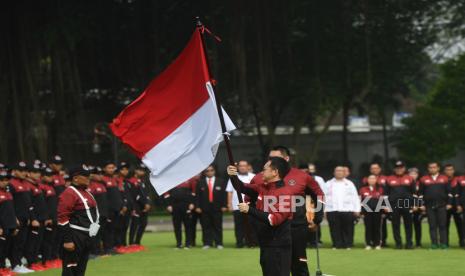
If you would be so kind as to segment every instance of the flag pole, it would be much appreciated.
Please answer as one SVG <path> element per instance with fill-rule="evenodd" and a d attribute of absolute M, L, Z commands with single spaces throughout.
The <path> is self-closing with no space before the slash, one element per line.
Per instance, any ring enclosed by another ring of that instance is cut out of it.
<path fill-rule="evenodd" d="M 228 158 L 229 160 L 229 164 L 235 166 L 235 163 L 230 143 L 229 135 L 228 135 L 221 106 L 220 98 L 218 96 L 216 92 L 216 87 L 214 83 L 211 83 L 213 92 L 215 96 L 216 106 L 218 114 L 220 120 L 221 128 L 223 135 L 223 137 L 227 151 Z M 210 69 L 207 52 L 206 51 L 206 47 L 204 39 L 204 34 L 202 30 L 203 25 L 201 22 L 199 17 L 196 17 L 196 22 L 197 30 L 200 34 L 202 46 L 205 58 L 207 69 L 210 76 Z M 240 192 L 236 190 L 237 196 L 240 203 L 244 203 L 243 202 L 242 196 Z M 235 187 L 239 186 L 235 184 L 237 184 L 238 178 L 230 177 L 230 179 L 233 183 Z"/>

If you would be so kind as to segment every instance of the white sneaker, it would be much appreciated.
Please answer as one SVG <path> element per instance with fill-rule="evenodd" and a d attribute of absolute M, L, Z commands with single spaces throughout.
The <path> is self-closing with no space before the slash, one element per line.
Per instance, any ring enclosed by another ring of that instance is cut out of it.
<path fill-rule="evenodd" d="M 377 250 L 381 250 L 381 246 L 376 246 L 375 249 Z"/>
<path fill-rule="evenodd" d="M 16 273 L 21 274 L 33 273 L 35 271 L 30 269 L 29 269 L 23 265 L 19 266 L 18 264 L 12 271 Z"/>
<path fill-rule="evenodd" d="M 201 248 L 203 249 L 210 249 L 210 246 L 208 245 L 206 245 Z"/>
<path fill-rule="evenodd" d="M 367 246 L 366 245 L 365 250 L 371 250 L 373 248 L 371 246 Z"/>
<path fill-rule="evenodd" d="M 219 245 L 218 244 L 217 249 L 221 250 L 225 248 L 221 245 Z"/>

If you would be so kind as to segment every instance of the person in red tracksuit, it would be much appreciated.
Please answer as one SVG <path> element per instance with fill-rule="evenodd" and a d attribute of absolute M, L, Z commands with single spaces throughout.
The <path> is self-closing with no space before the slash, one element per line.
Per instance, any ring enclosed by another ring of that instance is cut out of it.
<path fill-rule="evenodd" d="M 237 176 L 237 168 L 234 166 L 228 166 L 228 174 L 233 178 L 232 182 L 236 190 L 249 196 L 257 200 L 255 207 L 251 207 L 248 203 L 239 203 L 239 210 L 255 220 L 256 220 L 255 227 L 260 248 L 260 263 L 262 270 L 263 276 L 288 276 L 290 272 L 292 252 L 291 230 L 292 208 L 290 207 L 293 195 L 295 195 L 295 190 L 292 186 L 286 185 L 283 179 L 291 171 L 288 162 L 284 159 L 279 157 L 271 157 L 265 165 L 262 174 L 263 184 L 245 184 L 241 182 Z"/>
<path fill-rule="evenodd" d="M 61 156 L 57 155 L 56 155 L 51 158 L 51 159 L 49 163 L 49 167 L 53 170 L 54 173 L 52 177 L 53 177 L 53 181 L 55 190 L 58 197 L 66 188 L 66 184 L 63 174 L 62 176 L 63 164 L 63 160 Z"/>
<path fill-rule="evenodd" d="M 98 204 L 100 219 L 99 217 L 100 230 L 95 239 L 93 247 L 91 251 L 92 257 L 99 255 L 103 255 L 105 253 L 103 249 L 103 245 L 105 229 L 107 226 L 108 208 L 107 191 L 105 185 L 103 181 L 103 173 L 101 167 L 90 167 L 90 183 L 88 189 L 94 197 Z"/>
<path fill-rule="evenodd" d="M 428 175 L 424 176 L 420 179 L 420 185 L 419 194 L 420 199 L 423 199 L 425 206 L 421 208 L 426 210 L 428 219 L 431 241 L 431 249 L 447 249 L 447 210 L 451 209 L 453 201 L 455 200 L 452 193 L 449 181 L 446 175 L 441 175 L 439 163 L 435 162 L 430 162 L 428 165 Z"/>
<path fill-rule="evenodd" d="M 457 208 L 457 200 L 453 200 L 452 204 L 452 208 L 447 212 L 447 237 L 449 237 L 449 230 L 451 222 L 451 218 L 453 218 L 455 225 L 459 242 L 460 248 L 465 246 L 464 236 L 464 232 L 462 228 L 463 223 L 461 217 L 462 215 Z M 448 177 L 450 184 L 452 194 L 455 198 L 457 197 L 456 188 L 458 180 L 458 177 L 455 176 L 455 167 L 451 164 L 445 164 L 443 172 Z M 449 245 L 449 241 L 448 239 L 447 245 Z"/>
<path fill-rule="evenodd" d="M 465 235 L 465 211 L 464 213 L 465 205 L 465 175 L 463 175 L 456 178 L 455 189 L 456 198 L 457 212 L 461 214 L 462 216 L 462 223 L 463 221 L 462 229 Z"/>
<path fill-rule="evenodd" d="M 364 218 L 365 234 L 365 241 L 367 250 L 373 247 L 378 250 L 381 249 L 381 227 L 383 211 L 384 210 L 378 209 L 380 207 L 379 202 L 383 197 L 384 192 L 382 187 L 378 183 L 378 177 L 372 174 L 366 178 L 367 180 L 367 185 L 360 188 L 359 192 L 362 202 L 366 203 L 366 205 L 362 205 L 362 213 Z"/>

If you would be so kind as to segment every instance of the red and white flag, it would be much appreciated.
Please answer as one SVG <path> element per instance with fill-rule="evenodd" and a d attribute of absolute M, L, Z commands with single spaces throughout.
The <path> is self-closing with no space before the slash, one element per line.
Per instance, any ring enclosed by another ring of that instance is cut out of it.
<path fill-rule="evenodd" d="M 185 48 L 172 64 L 153 80 L 143 93 L 117 116 L 109 126 L 116 136 L 134 152 L 151 171 L 150 180 L 157 192 L 161 194 L 196 175 L 208 166 L 214 160 L 219 144 L 223 139 L 222 132 L 214 95 L 200 33 L 197 29 Z M 234 125 L 224 110 L 223 111 L 227 131 L 235 130 Z"/>

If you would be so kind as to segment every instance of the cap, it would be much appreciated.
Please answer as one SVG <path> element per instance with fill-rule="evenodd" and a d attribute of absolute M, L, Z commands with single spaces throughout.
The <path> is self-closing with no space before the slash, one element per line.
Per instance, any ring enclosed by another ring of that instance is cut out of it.
<path fill-rule="evenodd" d="M 64 173 L 63 178 L 65 181 L 69 181 L 70 179 L 70 178 L 69 174 L 65 174 Z"/>
<path fill-rule="evenodd" d="M 44 169 L 43 170 L 43 175 L 46 176 L 53 176 L 54 174 L 53 170 L 51 168 L 47 167 Z"/>
<path fill-rule="evenodd" d="M 125 168 L 129 169 L 130 166 L 129 165 L 127 162 L 120 162 L 118 168 L 118 170 L 122 170 L 121 169 Z"/>
<path fill-rule="evenodd" d="M 14 165 L 13 168 L 15 170 L 22 171 L 26 171 L 28 170 L 27 165 L 25 161 L 20 161 Z"/>
<path fill-rule="evenodd" d="M 63 160 L 61 156 L 59 155 L 54 155 L 51 159 L 50 163 L 55 164 L 63 164 Z"/>
<path fill-rule="evenodd" d="M 135 169 L 141 170 L 145 170 L 148 168 L 144 165 L 146 164 L 140 163 L 141 164 L 137 165 Z"/>
<path fill-rule="evenodd" d="M 79 175 L 84 176 L 88 176 L 90 175 L 90 171 L 88 167 L 87 166 L 83 164 L 83 165 L 78 166 L 69 170 L 69 174 L 70 178 L 72 178 Z"/>
<path fill-rule="evenodd" d="M 114 162 L 110 160 L 106 160 L 106 161 L 102 163 L 102 167 L 106 167 L 107 165 L 114 164 L 115 166 L 115 162 Z"/>
<path fill-rule="evenodd" d="M 34 163 L 29 169 L 30 172 L 36 172 L 34 173 L 42 172 L 42 167 L 40 163 Z"/>
<path fill-rule="evenodd" d="M 395 162 L 395 166 L 396 168 L 401 167 L 405 167 L 405 163 L 403 161 L 399 160 Z"/>
<path fill-rule="evenodd" d="M 93 167 L 95 166 L 90 166 L 89 169 L 90 169 L 90 173 L 93 174 L 102 174 L 103 172 L 101 168 L 102 167 L 97 166 Z"/>
<path fill-rule="evenodd" d="M 1 171 L 3 172 L 0 172 L 0 179 L 10 179 L 11 177 L 11 175 L 5 171 Z"/>

